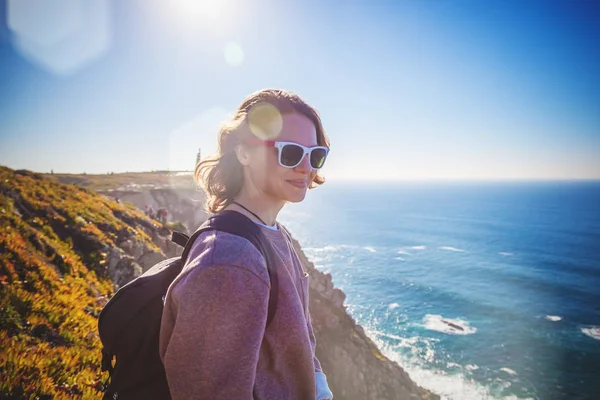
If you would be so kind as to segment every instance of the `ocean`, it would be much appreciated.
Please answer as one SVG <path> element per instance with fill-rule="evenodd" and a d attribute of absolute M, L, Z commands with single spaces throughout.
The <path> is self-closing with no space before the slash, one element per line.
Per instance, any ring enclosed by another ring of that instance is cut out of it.
<path fill-rule="evenodd" d="M 322 187 L 309 191 L 305 202 L 286 205 L 279 218 L 293 233 L 317 269 L 332 274 L 335 285 L 346 293 L 348 311 L 389 358 L 399 363 L 417 383 L 449 399 L 600 399 L 600 182 L 390 183 L 370 183 L 328 182 Z"/>

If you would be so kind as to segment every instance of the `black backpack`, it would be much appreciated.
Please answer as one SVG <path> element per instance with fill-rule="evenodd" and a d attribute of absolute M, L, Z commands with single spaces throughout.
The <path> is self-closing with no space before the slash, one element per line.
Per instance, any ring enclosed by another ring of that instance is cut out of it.
<path fill-rule="evenodd" d="M 102 371 L 109 371 L 109 384 L 104 386 L 104 399 L 171 399 L 165 373 L 159 354 L 159 335 L 165 295 L 169 286 L 181 271 L 195 239 L 203 232 L 217 230 L 237 235 L 246 238 L 261 252 L 265 259 L 271 283 L 268 308 L 267 326 L 272 322 L 277 305 L 278 281 L 273 262 L 272 250 L 266 238 L 257 225 L 241 213 L 225 210 L 211 217 L 189 238 L 185 234 L 174 232 L 171 240 L 184 247 L 181 257 L 170 258 L 155 265 L 140 276 L 119 289 L 104 307 L 99 315 L 98 328 L 102 345 Z M 112 361 L 116 355 L 116 362 L 114 367 Z"/>

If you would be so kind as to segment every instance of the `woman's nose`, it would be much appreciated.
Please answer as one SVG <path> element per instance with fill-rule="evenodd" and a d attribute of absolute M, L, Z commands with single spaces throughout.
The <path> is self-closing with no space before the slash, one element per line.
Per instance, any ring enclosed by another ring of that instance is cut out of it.
<path fill-rule="evenodd" d="M 304 171 L 308 172 L 311 170 L 310 159 L 309 161 L 309 156 L 307 153 L 303 158 L 300 163 L 296 168 L 296 169 L 300 171 Z"/>

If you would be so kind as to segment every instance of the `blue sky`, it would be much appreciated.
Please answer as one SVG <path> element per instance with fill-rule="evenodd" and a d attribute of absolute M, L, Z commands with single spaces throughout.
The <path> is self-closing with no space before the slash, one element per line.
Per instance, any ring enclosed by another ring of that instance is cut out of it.
<path fill-rule="evenodd" d="M 44 172 L 98 173 L 165 169 L 192 170 L 198 147 L 207 155 L 215 150 L 216 126 L 251 92 L 264 87 L 279 87 L 296 91 L 320 111 L 333 146 L 324 174 L 331 179 L 600 179 L 600 1 L 457 1 L 442 0 L 293 2 L 224 0 L 107 1 L 105 32 L 85 16 L 103 14 L 66 6 L 77 1 L 58 0 L 52 4 L 66 4 L 35 16 L 35 9 L 9 10 L 14 2 L 0 2 L 0 164 Z M 90 43 L 76 44 L 84 38 L 98 44 L 101 51 L 84 64 L 76 61 L 80 53 L 95 47 Z M 80 33 L 95 26 L 100 32 Z"/>

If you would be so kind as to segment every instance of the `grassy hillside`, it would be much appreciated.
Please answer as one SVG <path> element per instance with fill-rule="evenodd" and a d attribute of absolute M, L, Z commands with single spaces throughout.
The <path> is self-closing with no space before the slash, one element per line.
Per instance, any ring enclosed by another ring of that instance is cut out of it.
<path fill-rule="evenodd" d="M 104 377 L 100 372 L 100 342 L 97 332 L 97 317 L 102 307 L 113 292 L 113 286 L 107 273 L 106 249 L 117 245 L 118 239 L 126 235 L 159 250 L 152 242 L 149 233 L 157 227 L 133 206 L 123 205 L 109 200 L 87 189 L 61 183 L 27 171 L 16 171 L 0 166 L 0 349 L 0 399 L 61 398 L 99 398 L 98 387 Z"/>

